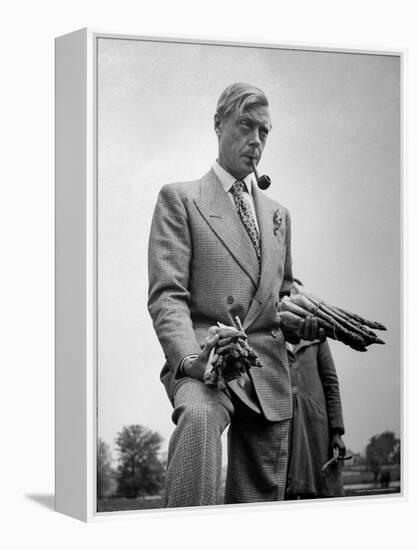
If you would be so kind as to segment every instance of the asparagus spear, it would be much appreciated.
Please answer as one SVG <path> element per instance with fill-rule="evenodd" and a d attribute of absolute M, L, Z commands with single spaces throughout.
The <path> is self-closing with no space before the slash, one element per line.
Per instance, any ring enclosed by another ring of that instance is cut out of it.
<path fill-rule="evenodd" d="M 366 351 L 366 344 L 363 338 L 359 335 L 349 331 L 331 319 L 325 314 L 318 310 L 317 315 L 318 326 L 324 329 L 326 336 L 332 339 L 340 341 L 359 351 Z M 305 318 L 316 313 L 311 307 L 307 310 L 294 303 L 286 296 L 279 304 L 280 317 L 285 325 L 292 330 L 299 330 L 300 318 Z"/>
<path fill-rule="evenodd" d="M 386 331 L 386 327 L 382 324 L 378 322 L 374 321 L 370 321 L 363 318 L 356 314 L 348 312 L 340 308 L 336 307 L 335 309 L 341 313 L 341 314 L 353 319 L 354 320 L 361 324 L 374 329 Z"/>
<path fill-rule="evenodd" d="M 384 342 L 371 331 L 351 320 L 343 316 L 332 307 L 328 305 L 324 302 L 319 300 L 312 295 L 304 292 L 301 288 L 297 287 L 291 296 L 293 302 L 312 311 L 315 315 L 322 316 L 321 311 L 325 314 L 328 321 L 339 327 L 343 327 L 349 331 L 360 335 L 363 340 L 365 345 L 369 345 L 373 343 L 384 344 Z"/>
<path fill-rule="evenodd" d="M 238 383 L 243 383 L 243 379 L 242 375 L 252 367 L 260 367 L 261 365 L 256 354 L 248 344 L 246 336 L 238 316 L 234 320 L 235 326 L 231 327 L 218 323 L 217 332 L 220 336 L 216 347 L 212 349 L 204 376 L 204 380 L 207 385 L 215 386 L 221 389 L 225 388 L 227 382 L 237 378 Z"/>
<path fill-rule="evenodd" d="M 346 318 L 359 324 L 373 329 L 382 330 L 386 330 L 386 327 L 382 324 L 378 322 L 365 319 L 358 315 L 347 311 L 339 307 L 331 306 L 311 293 L 306 292 L 301 286 L 294 284 L 292 288 L 293 292 L 301 293 L 311 299 L 316 303 L 320 303 L 332 310 L 337 312 L 341 315 L 345 316 Z"/>

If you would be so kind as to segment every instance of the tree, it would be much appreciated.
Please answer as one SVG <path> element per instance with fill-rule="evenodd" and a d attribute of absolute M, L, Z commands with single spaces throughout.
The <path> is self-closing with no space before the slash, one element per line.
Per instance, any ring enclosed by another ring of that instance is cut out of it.
<path fill-rule="evenodd" d="M 366 460 L 369 467 L 374 472 L 374 480 L 377 481 L 383 465 L 394 464 L 399 464 L 400 460 L 400 440 L 396 438 L 394 432 L 387 431 L 377 435 L 373 436 L 370 440 L 366 448 Z"/>
<path fill-rule="evenodd" d="M 112 467 L 112 460 L 110 448 L 101 438 L 99 438 L 97 448 L 97 498 L 102 498 L 112 493 L 114 488 L 114 471 Z"/>
<path fill-rule="evenodd" d="M 139 496 L 150 495 L 159 493 L 163 487 L 165 467 L 163 462 L 159 459 L 158 455 L 163 439 L 157 432 L 154 432 L 140 425 L 131 425 L 123 427 L 116 437 L 116 444 L 118 451 L 118 493 L 129 498 L 135 498 Z"/>

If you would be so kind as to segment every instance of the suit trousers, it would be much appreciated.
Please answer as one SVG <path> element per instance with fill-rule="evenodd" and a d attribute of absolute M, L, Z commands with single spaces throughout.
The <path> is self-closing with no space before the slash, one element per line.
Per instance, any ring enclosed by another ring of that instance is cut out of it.
<path fill-rule="evenodd" d="M 229 425 L 228 438 L 228 462 L 225 492 L 225 503 L 247 503 L 284 500 L 288 455 L 288 442 L 289 420 L 274 422 L 266 420 L 262 414 L 254 412 L 229 390 L 223 391 L 207 386 L 201 381 L 186 377 L 176 389 L 174 396 L 174 409 L 172 417 L 176 427 L 170 440 L 166 478 L 165 507 L 179 507 L 213 505 L 217 503 L 217 495 L 221 481 L 222 463 L 222 448 L 221 437 L 224 430 Z"/>

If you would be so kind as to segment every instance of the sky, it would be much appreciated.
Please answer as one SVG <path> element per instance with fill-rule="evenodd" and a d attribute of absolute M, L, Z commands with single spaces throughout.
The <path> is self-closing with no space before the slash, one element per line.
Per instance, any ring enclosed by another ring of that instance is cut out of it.
<path fill-rule="evenodd" d="M 352 451 L 363 451 L 372 435 L 388 430 L 401 434 L 401 301 L 400 74 L 399 58 L 395 56 L 197 44 L 101 38 L 98 47 L 98 433 L 114 450 L 114 438 L 123 425 L 141 424 L 163 435 L 165 450 L 172 430 L 171 407 L 158 375 L 165 360 L 147 310 L 147 249 L 151 218 L 159 189 L 168 182 L 194 180 L 206 173 L 217 157 L 217 142 L 213 127 L 213 116 L 217 100 L 224 88 L 235 80 L 249 82 L 264 90 L 270 102 L 273 127 L 259 166 L 260 173 L 268 173 L 273 183 L 265 193 L 290 209 L 292 224 L 292 251 L 294 275 L 304 281 L 305 288 L 328 302 L 385 324 L 388 332 L 380 333 L 387 345 L 370 347 L 367 353 L 359 353 L 335 341 L 330 342 L 339 378 L 346 432 L 345 443 Z"/>

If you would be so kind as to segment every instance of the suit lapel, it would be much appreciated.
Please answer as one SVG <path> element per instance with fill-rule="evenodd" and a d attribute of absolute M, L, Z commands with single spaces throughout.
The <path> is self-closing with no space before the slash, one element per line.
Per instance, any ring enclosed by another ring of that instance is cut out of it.
<path fill-rule="evenodd" d="M 254 247 L 234 206 L 218 179 L 212 168 L 209 173 L 202 179 L 201 194 L 200 200 L 195 200 L 196 206 L 208 224 L 244 271 L 250 278 L 257 288 L 259 277 L 259 266 Z"/>
<path fill-rule="evenodd" d="M 274 233 L 273 220 L 276 208 L 264 194 L 254 185 L 253 190 L 253 195 L 258 224 L 260 231 L 262 258 L 261 273 L 254 247 L 232 202 L 222 186 L 212 168 L 202 180 L 200 199 L 195 199 L 195 203 L 202 216 L 245 273 L 249 276 L 255 287 L 256 291 L 246 317 L 243 321 L 243 328 L 247 329 L 256 319 L 261 312 L 270 293 L 277 276 L 277 271 L 281 256 L 285 252 L 280 246 Z"/>
<path fill-rule="evenodd" d="M 280 260 L 280 255 L 284 253 L 282 252 L 274 234 L 273 219 L 276 208 L 272 204 L 268 198 L 254 185 L 253 188 L 253 194 L 257 219 L 260 231 L 262 255 L 262 260 L 260 282 L 252 303 L 243 324 L 244 330 L 253 323 L 260 313 L 275 281 L 277 276 L 277 267 Z"/>

